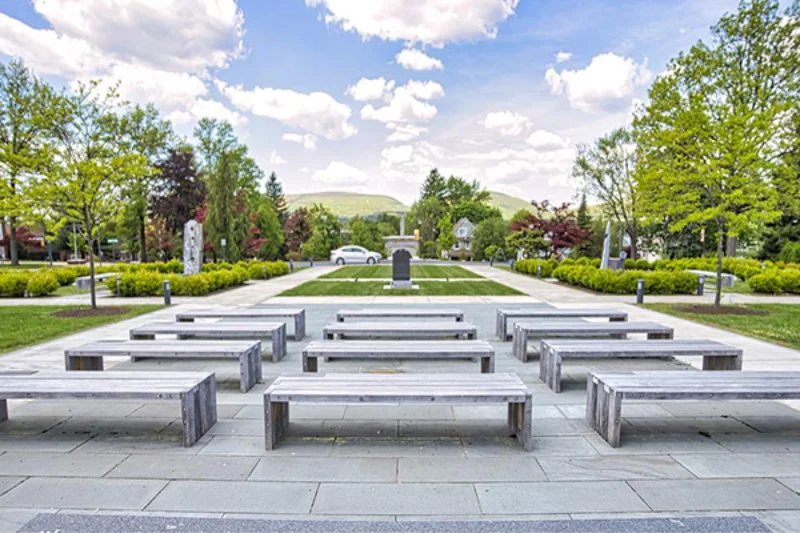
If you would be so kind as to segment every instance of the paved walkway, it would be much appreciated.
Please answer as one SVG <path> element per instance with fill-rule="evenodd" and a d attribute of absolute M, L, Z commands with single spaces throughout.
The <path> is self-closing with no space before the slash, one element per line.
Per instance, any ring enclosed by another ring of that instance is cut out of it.
<path fill-rule="evenodd" d="M 436 518 L 455 519 L 575 520 L 608 519 L 618 526 L 626 519 L 698 516 L 732 518 L 755 517 L 778 533 L 800 531 L 800 415 L 791 402 L 625 402 L 622 448 L 612 449 L 584 423 L 585 378 L 588 368 L 643 369 L 684 368 L 686 363 L 669 359 L 564 363 L 565 392 L 556 395 L 539 381 L 537 363 L 522 363 L 510 355 L 510 343 L 493 339 L 495 310 L 501 299 L 424 298 L 425 302 L 458 303 L 483 338 L 495 345 L 497 372 L 516 372 L 534 392 L 534 453 L 524 454 L 515 440 L 505 437 L 505 407 L 420 405 L 404 406 L 293 406 L 289 439 L 273 452 L 264 451 L 262 394 L 268 382 L 282 373 L 299 373 L 303 342 L 290 342 L 287 357 L 278 363 L 264 363 L 265 382 L 244 395 L 238 391 L 238 364 L 226 361 L 108 360 L 117 370 L 136 369 L 214 370 L 219 381 L 219 421 L 193 448 L 182 448 L 178 404 L 139 402 L 101 402 L 9 401 L 9 421 L 0 424 L 0 533 L 14 531 L 42 511 L 189 516 L 195 518 L 236 518 L 404 521 Z M 310 338 L 315 340 L 340 307 L 362 307 L 363 301 L 349 304 L 343 299 L 274 298 L 279 292 L 330 270 L 316 269 L 258 283 L 1 356 L 0 371 L 26 369 L 62 369 L 64 349 L 92 340 L 126 338 L 128 328 L 156 319 L 173 320 L 176 311 L 205 306 L 273 306 L 288 301 L 307 308 Z M 629 311 L 631 320 L 650 319 L 674 325 L 677 338 L 715 338 L 744 348 L 746 369 L 800 369 L 799 352 L 614 301 L 611 306 Z M 532 294 L 509 302 L 522 303 L 540 299 L 566 306 L 610 306 L 604 298 L 486 267 L 486 275 Z M 478 372 L 477 364 L 468 361 L 406 362 L 321 362 L 321 371 L 440 372 Z M 417 298 L 385 298 L 382 304 L 417 303 Z M 53 521 L 39 521 L 38 532 Z"/>

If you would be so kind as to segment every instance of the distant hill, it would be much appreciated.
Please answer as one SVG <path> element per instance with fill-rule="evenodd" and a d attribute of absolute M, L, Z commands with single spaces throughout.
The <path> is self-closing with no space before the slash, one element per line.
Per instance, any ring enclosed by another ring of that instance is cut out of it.
<path fill-rule="evenodd" d="M 491 204 L 498 208 L 501 212 L 504 218 L 508 220 L 518 211 L 522 209 L 532 210 L 530 202 L 517 197 L 512 196 L 502 193 L 491 191 Z"/>
<path fill-rule="evenodd" d="M 321 204 L 327 207 L 338 217 L 350 218 L 356 216 L 364 216 L 377 213 L 407 211 L 408 207 L 391 196 L 328 191 L 330 192 L 323 192 L 293 195 L 286 195 L 287 205 L 291 211 L 301 207 L 309 208 L 316 204 Z"/>

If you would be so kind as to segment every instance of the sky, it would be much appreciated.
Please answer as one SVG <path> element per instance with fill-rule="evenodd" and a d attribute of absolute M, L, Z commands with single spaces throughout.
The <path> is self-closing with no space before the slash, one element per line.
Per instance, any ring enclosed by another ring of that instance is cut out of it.
<path fill-rule="evenodd" d="M 411 204 L 430 169 L 480 181 L 485 188 L 531 200 L 572 201 L 578 184 L 570 177 L 577 146 L 630 123 L 634 106 L 646 100 L 648 87 L 676 54 L 709 35 L 709 27 L 738 3 L 727 0 L 0 0 L 0 61 L 19 56 L 40 76 L 60 87 L 94 79 L 118 84 L 122 98 L 133 103 L 154 103 L 182 135 L 190 137 L 197 120 L 206 117 L 228 120 L 266 174 L 275 170 L 288 193 L 344 191 L 386 194 Z"/>

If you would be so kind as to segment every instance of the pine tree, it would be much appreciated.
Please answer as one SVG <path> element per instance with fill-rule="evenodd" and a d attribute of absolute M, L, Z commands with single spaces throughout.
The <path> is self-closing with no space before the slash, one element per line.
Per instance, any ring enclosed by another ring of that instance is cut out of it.
<path fill-rule="evenodd" d="M 439 173 L 438 169 L 434 168 L 430 172 L 428 176 L 421 187 L 420 198 L 422 201 L 430 198 L 444 199 L 446 192 L 446 179 Z"/>
<path fill-rule="evenodd" d="M 288 217 L 288 209 L 282 187 L 281 183 L 278 180 L 276 173 L 272 172 L 269 177 L 266 186 L 266 196 L 271 202 L 281 224 L 284 225 Z"/>
<path fill-rule="evenodd" d="M 576 222 L 579 227 L 586 232 L 590 239 L 576 247 L 576 250 L 580 256 L 585 257 L 589 255 L 589 250 L 591 246 L 592 224 L 592 220 L 589 214 L 587 204 L 586 193 L 583 192 L 576 217 Z"/>

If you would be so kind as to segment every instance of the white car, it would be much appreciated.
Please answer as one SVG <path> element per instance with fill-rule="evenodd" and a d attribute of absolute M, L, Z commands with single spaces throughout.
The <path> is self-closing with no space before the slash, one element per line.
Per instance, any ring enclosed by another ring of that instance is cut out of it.
<path fill-rule="evenodd" d="M 347 246 L 331 251 L 330 261 L 338 265 L 353 264 L 377 264 L 382 258 L 381 254 L 370 251 L 360 246 Z"/>

